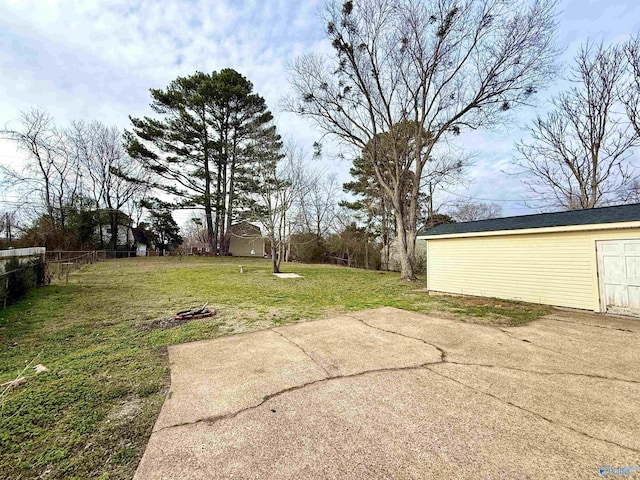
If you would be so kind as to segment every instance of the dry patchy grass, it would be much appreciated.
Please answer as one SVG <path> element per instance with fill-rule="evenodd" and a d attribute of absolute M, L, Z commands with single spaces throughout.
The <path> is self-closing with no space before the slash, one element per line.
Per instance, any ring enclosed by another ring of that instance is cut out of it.
<path fill-rule="evenodd" d="M 167 391 L 168 371 L 165 353 L 168 345 L 258 329 L 369 308 L 389 306 L 420 312 L 437 311 L 467 321 L 509 324 L 525 323 L 546 313 L 548 308 L 502 301 L 424 295 L 414 285 L 400 281 L 397 274 L 323 266 L 288 264 L 283 269 L 304 275 L 302 279 L 278 279 L 270 274 L 268 261 L 225 258 L 216 259 L 173 257 L 113 260 L 89 266 L 72 275 L 69 285 L 54 285 L 31 292 L 26 299 L 0 313 L 0 383 L 11 379 L 37 356 L 37 362 L 46 365 L 51 371 L 30 378 L 27 383 L 9 392 L 0 402 L 0 478 L 86 478 L 121 479 L 132 477 Z M 153 319 L 206 303 L 221 312 L 215 317 L 194 321 L 169 329 L 150 329 Z M 238 264 L 246 266 L 241 275 Z"/>

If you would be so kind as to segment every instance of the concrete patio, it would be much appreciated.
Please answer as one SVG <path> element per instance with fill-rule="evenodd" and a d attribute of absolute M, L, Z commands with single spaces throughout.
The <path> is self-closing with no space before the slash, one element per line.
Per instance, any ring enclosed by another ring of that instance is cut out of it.
<path fill-rule="evenodd" d="M 601 478 L 600 467 L 636 466 L 640 460 L 640 321 L 629 319 L 560 311 L 523 327 L 501 328 L 476 325 L 388 308 L 383 308 L 266 330 L 169 347 L 172 386 L 136 474 L 135 479 L 285 478 L 289 479 L 436 478 L 494 479 L 517 478 Z"/>

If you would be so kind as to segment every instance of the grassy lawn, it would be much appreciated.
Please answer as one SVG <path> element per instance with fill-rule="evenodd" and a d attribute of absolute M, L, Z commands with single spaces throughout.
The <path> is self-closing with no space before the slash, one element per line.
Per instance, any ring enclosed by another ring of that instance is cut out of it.
<path fill-rule="evenodd" d="M 168 388 L 167 345 L 241 332 L 379 306 L 390 306 L 420 312 L 436 311 L 467 321 L 504 324 L 524 324 L 548 312 L 549 308 L 503 301 L 426 295 L 418 291 L 423 285 L 400 282 L 398 274 L 375 272 L 327 266 L 285 265 L 283 270 L 302 274 L 304 279 L 279 279 L 270 275 L 267 260 L 183 258 L 167 257 L 113 260 L 86 267 L 72 275 L 69 285 L 53 285 L 31 292 L 26 299 L 0 313 L 0 383 L 13 379 L 29 364 L 44 364 L 50 371 L 32 377 L 0 399 L 0 478 L 79 478 L 123 479 L 132 477 Z M 152 328 L 153 320 L 206 302 L 220 312 L 217 316 L 166 329 Z M 245 273 L 240 275 L 238 265 L 245 264 Z"/>

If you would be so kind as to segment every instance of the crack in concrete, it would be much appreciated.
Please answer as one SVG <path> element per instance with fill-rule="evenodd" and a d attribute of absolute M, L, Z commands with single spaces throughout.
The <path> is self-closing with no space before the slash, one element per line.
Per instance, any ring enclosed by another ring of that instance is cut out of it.
<path fill-rule="evenodd" d="M 626 329 L 614 327 L 609 327 L 601 325 L 597 325 L 588 323 L 576 322 L 568 320 L 561 319 L 551 315 L 552 316 L 547 316 L 542 318 L 541 320 L 547 320 L 573 324 L 581 326 L 587 326 L 595 328 L 599 328 L 609 330 L 619 331 L 631 333 L 640 333 L 633 330 Z"/>
<path fill-rule="evenodd" d="M 596 379 L 623 382 L 635 384 L 640 384 L 640 381 L 616 377 L 603 376 L 601 375 L 576 372 L 548 372 L 500 365 L 469 362 L 454 361 L 447 358 L 447 353 L 443 348 L 419 338 L 372 325 L 361 319 L 349 315 L 345 315 L 359 321 L 368 327 L 406 338 L 419 341 L 438 350 L 441 354 L 441 362 L 436 362 L 444 364 L 448 363 L 463 366 L 472 366 L 490 368 L 499 368 L 534 374 L 551 376 L 556 375 L 578 376 Z M 528 343 L 536 347 L 558 353 L 527 340 L 520 339 L 511 335 L 500 328 L 497 329 L 511 338 Z M 578 358 L 568 355 L 566 355 L 572 358 Z"/>
<path fill-rule="evenodd" d="M 441 364 L 449 364 L 462 366 L 477 367 L 501 369 L 517 371 L 519 372 L 545 376 L 573 376 L 589 378 L 600 380 L 614 381 L 619 382 L 635 384 L 640 384 L 640 381 L 636 380 L 592 374 L 576 372 L 569 372 L 565 371 L 557 372 L 534 370 L 501 365 L 466 362 L 447 360 Z"/>
<path fill-rule="evenodd" d="M 304 349 L 281 332 L 270 329 L 300 349 L 311 361 L 326 373 L 327 377 L 286 388 L 264 396 L 260 402 L 237 411 L 205 418 L 190 422 L 167 426 L 152 432 L 152 435 L 168 429 L 204 423 L 209 426 L 224 420 L 232 419 L 242 414 L 259 408 L 274 398 L 315 385 L 325 383 L 330 381 L 354 378 L 376 373 L 410 371 L 424 369 L 434 374 L 465 387 L 477 393 L 488 397 L 539 418 L 554 426 L 560 427 L 590 439 L 619 447 L 640 454 L 640 449 L 623 445 L 613 441 L 593 436 L 587 433 L 570 426 L 559 423 L 543 415 L 490 393 L 467 384 L 434 369 L 438 365 L 452 364 L 461 366 L 504 369 L 540 375 L 563 375 L 580 376 L 603 380 L 625 382 L 640 385 L 639 381 L 572 372 L 544 372 L 491 364 L 471 363 L 452 361 L 447 359 L 447 353 L 443 348 L 419 338 L 372 325 L 361 319 L 350 315 L 345 316 L 358 321 L 370 328 L 420 342 L 437 350 L 440 354 L 440 361 L 428 362 L 417 365 L 402 367 L 393 367 L 376 369 L 345 375 L 337 375 L 333 376 Z M 515 340 L 525 341 L 510 334 L 501 328 L 495 328 Z M 556 353 L 555 351 L 527 341 L 534 346 Z"/>
<path fill-rule="evenodd" d="M 501 332 L 510 338 L 533 346 L 553 353 L 559 355 L 565 356 L 576 360 L 583 361 L 583 359 L 567 353 L 554 350 L 550 348 L 537 344 L 530 340 L 520 338 L 515 335 L 511 334 L 509 331 L 499 327 L 493 327 L 497 330 Z"/>
<path fill-rule="evenodd" d="M 640 449 L 623 445 L 613 441 L 593 436 L 587 433 L 570 426 L 559 423 L 539 413 L 533 411 L 485 391 L 480 390 L 445 374 L 436 371 L 428 366 L 424 367 L 431 372 L 465 387 L 479 394 L 488 396 L 500 402 L 526 412 L 547 422 L 554 426 L 561 427 L 583 436 L 592 440 L 600 441 L 627 450 L 637 453 L 640 453 Z"/>
<path fill-rule="evenodd" d="M 475 363 L 470 363 L 451 361 L 446 358 L 446 352 L 443 348 L 425 341 L 425 340 L 371 325 L 363 320 L 352 316 L 348 316 L 360 321 L 368 327 L 376 329 L 403 337 L 421 341 L 425 344 L 433 347 L 441 352 L 441 362 L 437 362 L 431 365 L 426 365 L 424 368 L 435 374 L 448 379 L 470 389 L 478 394 L 485 395 L 496 400 L 542 419 L 554 426 L 565 428 L 579 435 L 595 440 L 610 444 L 633 452 L 640 453 L 640 450 L 609 440 L 593 436 L 587 433 L 570 426 L 559 423 L 542 415 L 502 398 L 496 396 L 488 392 L 475 388 L 447 375 L 436 371 L 438 365 L 452 364 L 470 367 L 495 368 L 500 368 L 518 371 L 524 373 L 544 375 L 563 375 L 578 376 L 602 380 L 623 382 L 635 384 L 640 384 L 638 381 L 603 376 L 592 374 L 587 374 L 571 372 L 545 372 L 495 365 Z M 514 336 L 500 328 L 495 328 L 509 337 L 555 353 L 560 353 Z"/>
<path fill-rule="evenodd" d="M 332 375 L 327 371 L 325 367 L 315 360 L 304 348 L 281 332 L 275 329 L 270 330 L 279 335 L 287 341 L 296 347 L 300 350 L 318 367 L 326 374 L 327 378 Z"/>
<path fill-rule="evenodd" d="M 248 406 L 236 411 L 204 418 L 189 422 L 185 422 L 173 425 L 169 425 L 153 431 L 152 435 L 168 429 L 205 423 L 208 425 L 212 425 L 220 421 L 234 418 L 245 412 L 257 409 L 270 400 L 279 396 L 311 386 L 328 382 L 334 380 L 338 380 L 356 378 L 370 374 L 419 370 L 428 366 L 442 363 L 442 361 L 427 362 L 416 365 L 401 367 L 389 367 L 363 371 L 351 374 L 331 376 L 298 385 L 296 385 L 265 395 L 261 401 L 253 405 Z"/>
<path fill-rule="evenodd" d="M 434 344 L 428 342 L 421 338 L 415 337 L 391 330 L 386 329 L 372 325 L 361 319 L 350 315 L 344 315 L 362 323 L 367 327 L 409 339 L 413 340 L 418 341 L 437 350 L 440 354 L 440 362 L 435 363 L 442 363 L 446 362 L 446 351 L 440 347 Z"/>

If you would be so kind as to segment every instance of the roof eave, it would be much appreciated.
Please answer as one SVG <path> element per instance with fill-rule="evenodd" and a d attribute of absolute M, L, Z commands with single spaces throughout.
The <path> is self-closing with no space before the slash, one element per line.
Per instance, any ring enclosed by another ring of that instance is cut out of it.
<path fill-rule="evenodd" d="M 595 224 L 572 225 L 562 226 L 531 228 L 503 230 L 455 233 L 437 235 L 418 235 L 417 240 L 433 240 L 496 236 L 532 234 L 574 232 L 585 231 L 640 228 L 640 221 L 631 221 L 627 222 L 615 222 Z"/>

